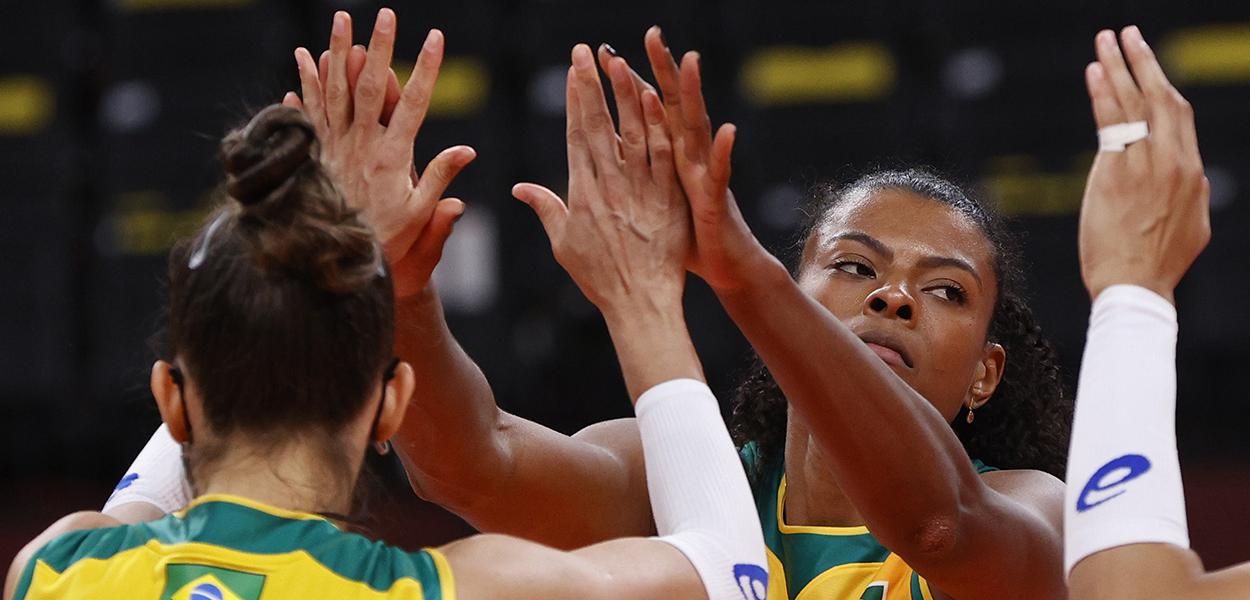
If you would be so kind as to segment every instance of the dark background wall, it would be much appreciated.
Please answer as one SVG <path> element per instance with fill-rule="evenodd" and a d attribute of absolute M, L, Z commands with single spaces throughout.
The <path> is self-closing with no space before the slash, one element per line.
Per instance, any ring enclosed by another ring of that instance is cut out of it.
<path fill-rule="evenodd" d="M 926 163 L 973 183 L 1014 217 L 1029 259 L 1034 307 L 1061 353 L 1069 382 L 1076 381 L 1088 304 L 1077 270 L 1076 213 L 1095 138 L 1082 78 L 1097 29 L 1139 23 L 1194 106 L 1212 190 L 1214 240 L 1181 287 L 1180 434 L 1194 542 L 1212 567 L 1250 558 L 1250 521 L 1239 510 L 1250 498 L 1250 394 L 1243 389 L 1250 352 L 1250 143 L 1250 6 L 1243 2 L 920 0 L 897 2 L 635 0 L 630 2 L 462 0 L 454 2 L 393 1 L 400 18 L 399 61 L 414 59 L 427 27 L 444 29 L 449 52 L 430 118 L 416 145 L 420 162 L 455 142 L 473 144 L 481 155 L 451 190 L 470 204 L 438 276 L 454 330 L 491 379 L 502 407 L 564 431 L 628 413 L 628 402 L 602 320 L 553 261 L 538 223 L 508 192 L 512 182 L 531 179 L 559 188 L 564 180 L 562 89 L 569 48 L 576 42 L 609 43 L 640 66 L 642 33 L 658 22 L 674 50 L 700 49 L 712 118 L 740 125 L 734 185 L 752 228 L 776 253 L 790 253 L 808 186 L 825 178 L 845 179 L 876 165 Z M 0 1 L 0 482 L 0 556 L 7 556 L 60 513 L 98 506 L 159 421 L 145 385 L 153 356 L 144 342 L 158 326 L 164 253 L 172 239 L 199 224 L 218 176 L 215 142 L 226 129 L 296 85 L 293 47 L 324 48 L 333 9 L 353 11 L 358 37 L 367 34 L 379 3 L 363 1 L 197 0 Z M 689 295 L 689 323 L 714 388 L 724 397 L 745 367 L 749 349 L 706 289 L 695 283 Z M 408 545 L 437 543 L 469 531 L 464 524 L 407 494 L 392 472 L 378 500 L 379 534 Z"/>

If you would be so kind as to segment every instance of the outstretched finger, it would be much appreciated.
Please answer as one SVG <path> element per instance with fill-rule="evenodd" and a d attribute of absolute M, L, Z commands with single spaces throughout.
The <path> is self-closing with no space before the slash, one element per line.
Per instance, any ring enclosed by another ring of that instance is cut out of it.
<path fill-rule="evenodd" d="M 629 67 L 624 59 L 617 57 L 609 62 L 609 76 L 617 105 L 620 127 L 621 150 L 630 176 L 645 179 L 648 167 L 647 128 L 639 93 L 631 76 Z"/>
<path fill-rule="evenodd" d="M 414 141 L 427 114 L 444 53 L 444 35 L 439 29 L 431 29 L 426 38 L 408 82 L 404 87 L 387 129 L 386 142 L 392 151 L 410 157 Z"/>
<path fill-rule="evenodd" d="M 708 176 L 706 184 L 706 199 L 709 203 L 709 207 L 724 208 L 728 197 L 728 187 L 732 169 L 731 166 L 732 150 L 736 137 L 736 126 L 727 122 L 719 128 L 712 143 L 708 168 Z"/>
<path fill-rule="evenodd" d="M 1126 64 L 1115 34 L 1109 30 L 1105 30 L 1096 35 L 1096 53 L 1127 120 L 1134 121 L 1145 120 L 1147 116 L 1145 101 Z"/>
<path fill-rule="evenodd" d="M 604 43 L 599 46 L 596 54 L 601 70 L 605 73 L 611 73 L 609 65 L 612 59 L 620 55 L 608 44 Z M 628 71 L 634 83 L 638 96 L 641 97 L 642 93 L 649 89 L 654 91 L 656 89 L 648 82 L 642 78 L 640 74 L 627 64 Z"/>
<path fill-rule="evenodd" d="M 1086 83 L 1097 128 L 1102 128 L 1125 122 L 1126 118 L 1102 66 L 1099 62 L 1095 61 L 1087 65 L 1085 72 Z"/>
<path fill-rule="evenodd" d="M 280 103 L 284 106 L 302 111 L 304 107 L 302 102 L 297 94 L 293 91 L 287 91 Z"/>
<path fill-rule="evenodd" d="M 578 189 L 595 179 L 595 169 L 582 124 L 580 100 L 576 91 L 574 68 L 570 66 L 566 76 L 566 146 L 569 177 L 569 190 Z"/>
<path fill-rule="evenodd" d="M 334 17 L 331 38 L 329 59 L 327 68 L 325 90 L 326 111 L 331 133 L 338 134 L 350 126 L 352 111 L 352 100 L 348 83 L 347 61 L 351 46 L 351 18 L 346 12 L 338 11 Z"/>
<path fill-rule="evenodd" d="M 577 44 L 572 51 L 574 82 L 580 110 L 581 126 L 598 175 L 611 177 L 620 174 L 620 150 L 611 115 L 608 109 L 602 86 L 590 48 L 584 44 Z"/>
<path fill-rule="evenodd" d="M 532 183 L 518 183 L 512 189 L 513 196 L 528 205 L 535 213 L 543 227 L 550 241 L 554 244 L 560 237 L 564 221 L 568 214 L 568 209 L 559 196 L 546 187 Z"/>
<path fill-rule="evenodd" d="M 383 105 L 382 113 L 379 122 L 383 125 L 388 125 L 395 109 L 399 101 L 402 91 L 396 74 L 393 69 L 389 69 L 386 93 Z"/>
<path fill-rule="evenodd" d="M 711 142 L 711 125 L 701 89 L 700 58 L 698 52 L 688 52 L 683 57 L 680 75 L 681 113 L 681 132 L 686 159 L 692 162 L 701 162 L 705 157 Z"/>
<path fill-rule="evenodd" d="M 476 152 L 472 147 L 461 145 L 443 150 L 429 163 L 419 179 L 414 196 L 420 204 L 426 201 L 435 201 L 442 196 L 455 178 L 463 169 L 477 157 Z"/>
<path fill-rule="evenodd" d="M 390 8 L 381 8 L 378 13 L 367 53 L 367 59 L 356 84 L 354 98 L 354 122 L 371 127 L 379 121 L 383 109 L 393 52 L 397 22 L 395 14 Z"/>
<path fill-rule="evenodd" d="M 295 56 L 298 68 L 305 113 L 313 125 L 320 139 L 324 141 L 328 139 L 329 127 L 324 103 L 323 88 L 320 81 L 317 67 L 314 63 L 311 55 L 306 48 L 301 47 L 296 49 Z"/>
<path fill-rule="evenodd" d="M 1136 26 L 1128 26 L 1121 34 L 1122 46 L 1148 103 L 1148 115 L 1152 141 L 1156 146 L 1168 145 L 1175 151 L 1162 153 L 1158 158 L 1165 161 L 1174 160 L 1188 143 L 1184 121 L 1189 121 L 1192 130 L 1192 113 L 1188 104 L 1168 80 L 1153 52 Z"/>
<path fill-rule="evenodd" d="M 676 175 L 673 160 L 672 143 L 666 123 L 666 117 L 663 104 L 654 90 L 643 91 L 641 102 L 646 123 L 647 147 L 650 163 L 650 172 L 654 181 L 663 186 L 676 185 Z"/>
<path fill-rule="evenodd" d="M 443 255 L 447 241 L 452 233 L 455 224 L 463 214 L 465 209 L 464 203 L 456 198 L 446 198 L 438 201 L 430 218 L 416 235 L 415 241 L 404 256 L 393 263 L 394 291 L 397 298 L 405 298 L 419 293 L 429 281 L 431 275 Z"/>
<path fill-rule="evenodd" d="M 679 69 L 665 41 L 660 26 L 652 26 L 646 33 L 644 37 L 644 43 L 653 74 L 661 91 L 663 101 L 670 119 L 680 118 L 680 84 Z"/>

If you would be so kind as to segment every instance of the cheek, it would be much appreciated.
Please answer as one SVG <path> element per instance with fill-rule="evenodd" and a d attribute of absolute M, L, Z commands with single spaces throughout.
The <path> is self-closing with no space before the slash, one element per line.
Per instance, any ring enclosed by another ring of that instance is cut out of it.
<path fill-rule="evenodd" d="M 842 321 L 860 313 L 863 302 L 870 290 L 865 285 L 851 282 L 840 282 L 836 284 L 829 277 L 822 275 L 801 275 L 798 282 L 801 289 Z"/>

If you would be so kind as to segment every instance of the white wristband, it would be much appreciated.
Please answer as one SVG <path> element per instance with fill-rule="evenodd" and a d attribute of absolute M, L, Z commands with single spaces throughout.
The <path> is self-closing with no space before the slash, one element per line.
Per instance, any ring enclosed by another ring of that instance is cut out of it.
<path fill-rule="evenodd" d="M 1133 543 L 1169 543 L 1184 547 L 1189 545 L 1182 483 L 1176 449 L 1175 424 L 1176 371 L 1175 360 L 1177 324 L 1175 307 L 1156 294 L 1138 286 L 1118 285 L 1105 289 L 1093 303 L 1086 346 L 1081 368 L 1067 474 L 1068 478 L 1065 507 L 1065 573 L 1069 573 L 1079 560 L 1102 550 Z"/>
<path fill-rule="evenodd" d="M 657 385 L 640 396 L 635 406 L 644 452 L 648 487 L 659 539 L 673 545 L 688 558 L 700 576 L 710 600 L 765 599 L 768 584 L 764 541 L 750 488 L 739 458 L 723 422 L 716 399 L 705 383 L 689 379 L 677 379 Z"/>
<path fill-rule="evenodd" d="M 192 499 L 192 492 L 184 471 L 181 448 L 170 435 L 166 426 L 162 424 L 141 451 L 104 506 L 104 511 L 133 502 L 144 502 L 155 506 L 167 514 L 184 508 Z"/>

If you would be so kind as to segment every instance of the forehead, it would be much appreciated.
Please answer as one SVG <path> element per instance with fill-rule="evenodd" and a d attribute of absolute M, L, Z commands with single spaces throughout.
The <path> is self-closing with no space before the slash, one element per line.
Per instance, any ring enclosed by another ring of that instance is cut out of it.
<path fill-rule="evenodd" d="M 882 242 L 897 254 L 959 258 L 971 264 L 982 277 L 992 273 L 992 249 L 989 241 L 977 225 L 953 208 L 939 201 L 908 191 L 893 189 L 854 192 L 825 216 L 818 230 L 820 248 L 825 249 L 835 234 L 846 231 L 855 231 L 865 233 Z"/>

